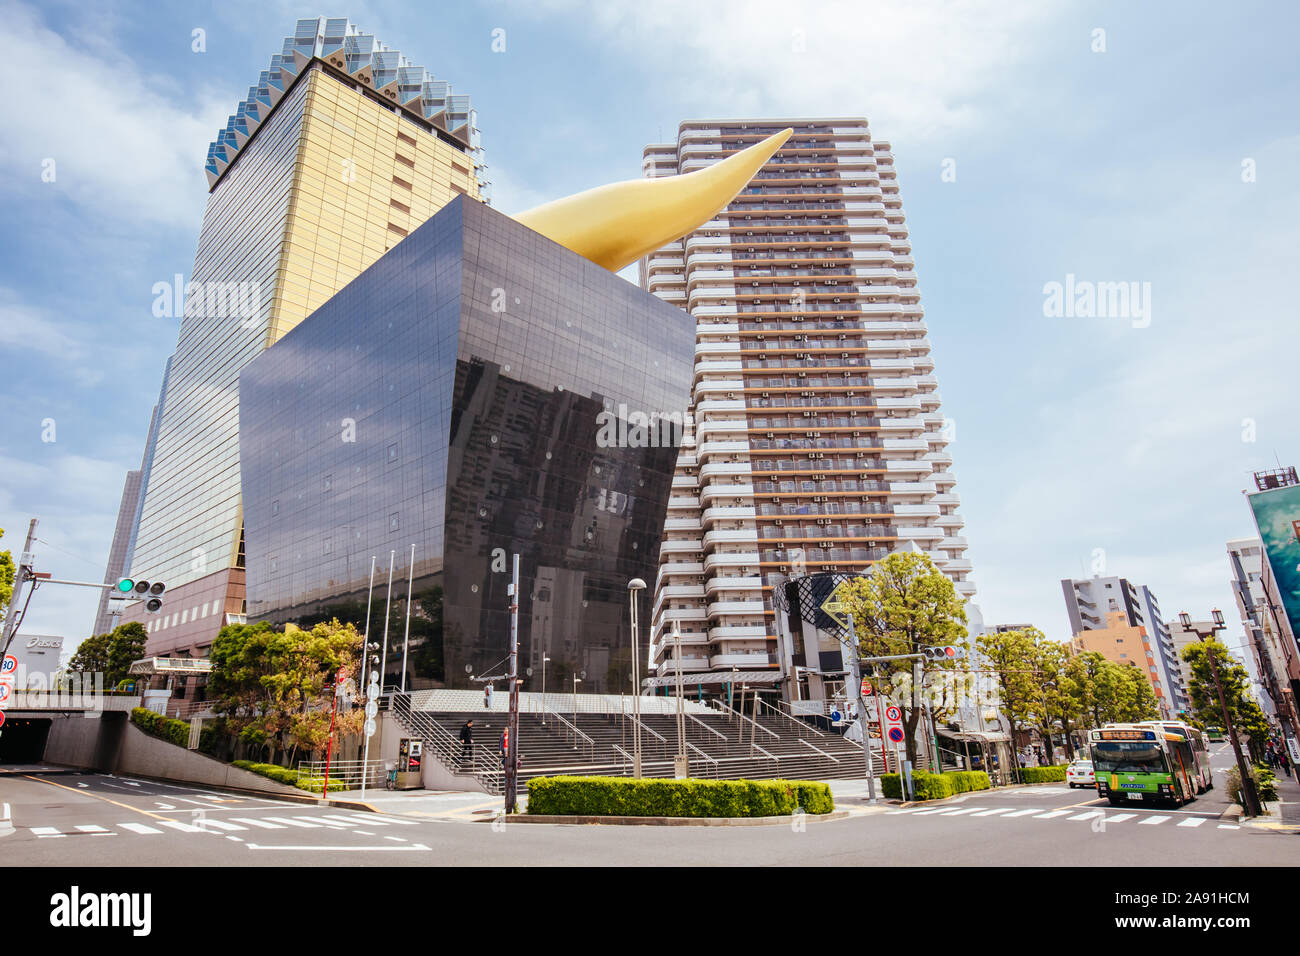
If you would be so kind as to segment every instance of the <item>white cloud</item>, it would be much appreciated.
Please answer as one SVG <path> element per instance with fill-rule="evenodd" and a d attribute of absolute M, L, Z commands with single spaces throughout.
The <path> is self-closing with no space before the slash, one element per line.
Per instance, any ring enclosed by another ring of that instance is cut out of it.
<path fill-rule="evenodd" d="M 610 0 L 593 6 L 573 0 L 543 0 L 528 7 L 531 14 L 548 19 L 562 13 L 587 24 L 596 38 L 639 64 L 654 63 L 656 99 L 700 104 L 717 102 L 728 117 L 799 115 L 867 115 L 884 137 L 916 143 L 982 127 L 991 117 L 978 104 L 992 89 L 1012 86 L 1010 77 L 1034 50 L 1031 35 L 1060 9 L 1044 4 L 1007 4 L 989 0 L 874 0 L 829 0 L 810 5 L 782 0 L 657 0 Z"/>
<path fill-rule="evenodd" d="M 5 2 L 0 7 L 8 38 L 7 64 L 10 75 L 24 78 L 25 94 L 5 97 L 0 105 L 0 172 L 8 189 L 25 197 L 65 196 L 103 216 L 114 216 L 191 230 L 202 216 L 207 191 L 202 165 L 209 144 L 236 104 L 229 94 L 183 102 L 170 78 L 149 74 L 118 49 L 109 51 L 102 41 L 89 47 L 76 46 L 44 25 L 30 8 Z M 54 160 L 55 182 L 42 182 L 43 162 Z"/>

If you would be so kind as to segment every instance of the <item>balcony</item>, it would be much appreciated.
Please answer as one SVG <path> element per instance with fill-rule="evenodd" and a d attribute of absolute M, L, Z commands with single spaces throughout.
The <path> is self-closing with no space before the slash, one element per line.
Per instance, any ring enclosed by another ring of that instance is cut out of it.
<path fill-rule="evenodd" d="M 770 655 L 766 652 L 727 652 L 710 656 L 710 666 L 715 669 L 733 667 L 744 669 L 765 669 L 776 666 L 775 655 Z"/>
<path fill-rule="evenodd" d="M 720 591 L 755 591 L 762 589 L 762 578 L 758 576 L 740 576 L 730 577 L 714 575 L 704 584 L 706 597 Z M 758 553 L 752 553 L 754 566 L 758 564 Z M 759 611 L 763 611 L 760 606 Z"/>
<path fill-rule="evenodd" d="M 715 572 L 721 568 L 757 568 L 760 562 L 760 554 L 756 551 L 730 552 L 715 552 L 705 555 L 703 565 L 706 573 Z M 706 590 L 710 584 L 706 582 Z"/>
<path fill-rule="evenodd" d="M 707 504 L 717 498 L 752 498 L 754 491 L 752 484 L 727 484 L 715 482 L 704 486 L 700 493 L 700 499 L 702 503 Z"/>
<path fill-rule="evenodd" d="M 753 505 L 747 506 L 711 506 L 705 509 L 701 517 L 701 524 L 706 528 L 721 520 L 741 521 L 754 519 L 756 513 Z"/>
<path fill-rule="evenodd" d="M 708 633 L 711 641 L 726 640 L 744 640 L 765 639 L 767 635 L 767 625 L 757 624 L 759 625 L 721 625 L 710 628 Z"/>
<path fill-rule="evenodd" d="M 747 529 L 711 529 L 704 534 L 703 543 L 706 548 L 726 543 L 740 543 L 752 545 L 756 545 L 757 535 L 753 528 Z"/>
<path fill-rule="evenodd" d="M 726 615 L 758 615 L 764 613 L 764 602 L 760 600 L 728 600 L 718 601 L 708 604 L 707 608 L 710 619 Z"/>

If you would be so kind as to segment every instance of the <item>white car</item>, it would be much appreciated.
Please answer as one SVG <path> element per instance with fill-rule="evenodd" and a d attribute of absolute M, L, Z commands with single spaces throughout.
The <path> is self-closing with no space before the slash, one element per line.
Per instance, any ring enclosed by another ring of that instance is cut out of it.
<path fill-rule="evenodd" d="M 1066 774 L 1066 781 L 1071 789 L 1077 786 L 1092 787 L 1096 786 L 1094 767 L 1090 760 L 1076 759 L 1069 764 Z"/>

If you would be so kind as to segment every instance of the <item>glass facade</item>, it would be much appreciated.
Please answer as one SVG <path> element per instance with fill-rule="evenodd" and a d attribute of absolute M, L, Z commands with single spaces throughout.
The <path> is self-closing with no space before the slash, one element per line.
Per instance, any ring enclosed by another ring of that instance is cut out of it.
<path fill-rule="evenodd" d="M 641 415 L 681 418 L 689 399 L 695 331 L 688 315 L 479 203 L 459 199 L 434 216 L 255 361 L 240 376 L 240 447 L 246 540 L 249 619 L 307 624 L 333 615 L 365 627 L 372 556 L 377 570 L 369 623 L 373 641 L 383 635 L 387 610 L 386 684 L 401 683 L 405 648 L 406 687 L 470 686 L 469 675 L 504 674 L 509 636 L 508 586 L 513 553 L 521 556 L 520 669 L 534 668 L 524 688 L 540 691 L 543 655 L 552 692 L 570 686 L 575 675 L 587 693 L 631 690 L 628 580 L 654 574 L 678 449 L 630 428 Z M 409 643 L 405 637 L 408 575 L 414 577 Z"/>
<path fill-rule="evenodd" d="M 146 456 L 142 499 L 129 553 L 131 575 L 168 584 L 167 615 L 146 615 L 138 605 L 127 606 L 122 620 L 142 620 L 150 632 L 150 653 L 165 647 L 202 653 L 228 616 L 243 614 L 243 559 L 238 422 L 239 372 L 252 360 L 456 196 L 479 197 L 477 132 L 472 111 L 440 81 L 344 20 L 303 20 L 209 150 L 207 170 L 211 189 L 190 279 L 186 285 L 179 339 L 159 405 L 157 430 Z M 225 596 L 211 596 L 219 583 Z"/>

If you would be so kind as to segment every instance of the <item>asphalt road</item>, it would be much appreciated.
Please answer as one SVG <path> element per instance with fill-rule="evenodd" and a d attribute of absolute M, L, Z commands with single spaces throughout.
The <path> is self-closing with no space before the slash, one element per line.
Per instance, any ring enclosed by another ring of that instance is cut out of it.
<path fill-rule="evenodd" d="M 1110 808 L 1089 791 L 1053 785 L 970 794 L 934 806 L 866 806 L 859 783 L 836 784 L 837 804 L 851 813 L 847 819 L 809 823 L 802 827 L 672 827 L 549 825 L 491 822 L 492 797 L 456 795 L 403 798 L 376 795 L 376 805 L 392 812 L 351 811 L 94 774 L 42 775 L 0 777 L 0 803 L 8 805 L 10 826 L 0 822 L 0 860 L 5 865 L 127 866 L 478 865 L 879 865 L 1234 866 L 1293 866 L 1300 846 L 1294 834 L 1252 829 L 1219 819 L 1224 804 L 1217 790 L 1181 810 Z"/>

